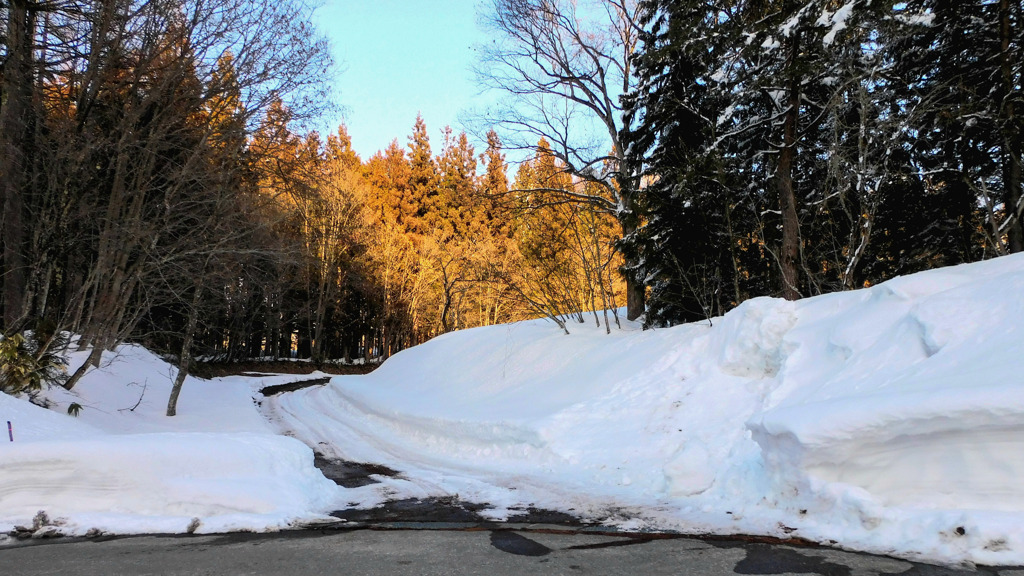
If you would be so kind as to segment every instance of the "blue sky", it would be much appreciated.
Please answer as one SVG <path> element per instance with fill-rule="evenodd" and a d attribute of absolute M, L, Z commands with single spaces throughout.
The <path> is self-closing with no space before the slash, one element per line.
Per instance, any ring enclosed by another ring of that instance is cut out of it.
<path fill-rule="evenodd" d="M 354 147 L 364 160 L 397 138 L 404 147 L 418 112 L 423 114 L 435 153 L 440 151 L 442 127 L 449 124 L 458 133 L 458 112 L 472 106 L 478 91 L 471 68 L 475 60 L 473 45 L 482 41 L 483 35 L 476 24 L 478 0 L 327 0 L 317 13 L 318 26 L 330 38 L 339 71 L 336 84 L 337 100 L 345 108 L 343 117 L 330 118 L 320 130 L 332 132 L 342 120 L 348 127 Z"/>

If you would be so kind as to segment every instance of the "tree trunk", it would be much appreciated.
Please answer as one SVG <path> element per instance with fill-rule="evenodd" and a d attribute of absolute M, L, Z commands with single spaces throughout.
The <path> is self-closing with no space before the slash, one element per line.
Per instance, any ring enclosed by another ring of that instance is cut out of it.
<path fill-rule="evenodd" d="M 71 390 L 86 373 L 90 367 L 98 367 L 102 357 L 103 347 L 94 345 L 87 359 L 69 378 L 62 386 L 67 390 Z"/>
<path fill-rule="evenodd" d="M 442 333 L 447 333 L 452 332 L 453 328 L 448 319 L 453 305 L 452 286 L 445 278 L 443 281 L 443 304 L 440 316 L 442 328 Z"/>
<path fill-rule="evenodd" d="M 1003 171 L 1007 216 L 1011 221 L 1007 232 L 1010 253 L 1018 253 L 1024 251 L 1024 225 L 1021 221 L 1021 200 L 1022 162 L 1020 142 L 1020 136 L 1015 126 L 1014 85 L 1012 70 L 1011 37 L 1012 33 L 1009 0 L 1000 0 L 999 6 L 1000 20 L 1000 57 L 1002 84 L 999 95 L 1002 100 L 998 103 L 1003 126 Z"/>
<path fill-rule="evenodd" d="M 625 280 L 625 288 L 627 300 L 626 309 L 626 318 L 631 321 L 636 320 L 644 314 L 646 302 L 645 303 L 646 294 L 645 287 L 642 283 L 638 282 L 630 275 L 626 275 Z M 623 238 L 636 231 L 636 226 L 631 223 L 622 222 Z"/>
<path fill-rule="evenodd" d="M 799 78 L 795 69 L 799 53 L 799 34 L 795 30 L 791 39 L 789 60 L 787 64 L 787 97 L 783 128 L 783 146 L 779 153 L 779 162 L 777 172 L 777 185 L 782 221 L 782 243 L 779 257 L 781 270 L 782 296 L 788 300 L 800 299 L 798 273 L 799 249 L 799 220 L 793 183 L 793 175 L 796 156 L 797 126 L 799 116 L 800 96 Z"/>
<path fill-rule="evenodd" d="M 319 287 L 317 304 L 312 329 L 312 341 L 311 358 L 316 365 L 320 366 L 326 359 L 324 340 L 326 318 L 327 298 L 325 294 L 326 286 L 326 282 L 321 281 Z"/>
<path fill-rule="evenodd" d="M 740 266 L 738 257 L 736 253 L 736 241 L 734 234 L 731 217 L 732 207 L 730 202 L 727 197 L 724 203 L 724 211 L 725 221 L 727 228 L 727 236 L 732 266 L 732 282 L 734 301 L 733 306 L 739 306 L 742 302 L 742 295 L 740 285 Z M 720 169 L 719 173 L 720 179 L 725 182 Z"/>
<path fill-rule="evenodd" d="M 11 0 L 7 9 L 7 57 L 4 67 L 2 86 L 3 105 L 0 109 L 0 191 L 3 207 L 2 225 L 3 255 L 3 318 L 5 330 L 12 330 L 25 314 L 26 271 L 25 244 L 25 202 L 28 160 L 26 151 L 29 136 L 28 121 L 32 113 L 32 75 L 34 14 L 23 0 Z"/>
<path fill-rule="evenodd" d="M 167 407 L 166 416 L 171 417 L 176 415 L 177 402 L 185 379 L 190 368 L 192 357 L 192 346 L 198 321 L 198 312 L 202 291 L 201 286 L 196 286 L 186 324 L 176 377 L 173 384 Z"/>
<path fill-rule="evenodd" d="M 272 287 L 273 292 L 268 299 L 268 310 L 266 315 L 267 333 L 267 341 L 268 355 L 275 360 L 281 358 L 281 344 L 282 336 L 280 304 L 280 288 L 276 285 Z"/>

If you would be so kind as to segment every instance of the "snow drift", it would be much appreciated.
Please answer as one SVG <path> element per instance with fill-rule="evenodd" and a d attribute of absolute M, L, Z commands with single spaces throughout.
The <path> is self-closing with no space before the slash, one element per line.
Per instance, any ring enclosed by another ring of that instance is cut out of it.
<path fill-rule="evenodd" d="M 308 510 L 328 507 L 330 500 L 317 501 L 323 479 L 307 455 L 309 449 L 294 440 L 277 436 L 244 435 L 170 434 L 126 435 L 77 441 L 70 447 L 66 441 L 19 443 L 3 451 L 4 464 L 0 476 L 0 518 L 27 525 L 39 510 L 87 529 L 108 532 L 179 532 L 189 529 L 194 517 L 200 520 L 190 530 L 208 532 L 285 526 Z"/>
<path fill-rule="evenodd" d="M 36 528 L 65 534 L 108 533 L 219 532 L 235 530 L 272 530 L 322 520 L 336 502 L 338 489 L 314 467 L 312 451 L 301 442 L 275 434 L 253 404 L 254 383 L 245 378 L 209 382 L 188 378 L 178 405 L 183 416 L 168 418 L 163 415 L 173 376 L 168 365 L 139 346 L 124 346 L 100 368 L 86 376 L 72 393 L 52 388 L 47 395 L 56 410 L 48 410 L 0 393 L 0 424 L 12 423 L 14 439 L 0 441 L 0 531 L 7 532 L 16 526 L 31 527 L 36 514 L 42 510 L 54 525 Z M 62 413 L 73 401 L 83 406 L 78 419 Z"/>
<path fill-rule="evenodd" d="M 576 325 L 568 337 L 543 320 L 453 333 L 398 354 L 368 377 L 336 377 L 330 386 L 281 397 L 270 406 L 286 431 L 339 457 L 383 463 L 401 470 L 404 477 L 350 495 L 367 506 L 388 497 L 452 494 L 492 504 L 496 518 L 528 505 L 560 509 L 631 528 L 798 536 L 851 548 L 931 561 L 1021 564 L 1024 558 L 1024 394 L 1024 345 L 1019 326 L 1024 317 L 1024 257 L 1016 256 L 904 277 L 867 289 L 790 302 L 758 298 L 713 321 L 650 332 L 630 326 L 609 336 L 591 325 Z"/>

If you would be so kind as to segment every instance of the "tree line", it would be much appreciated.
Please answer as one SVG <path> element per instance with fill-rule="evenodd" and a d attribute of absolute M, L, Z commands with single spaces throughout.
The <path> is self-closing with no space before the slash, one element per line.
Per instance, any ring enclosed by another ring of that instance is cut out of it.
<path fill-rule="evenodd" d="M 1021 155 L 1022 11 L 1020 0 L 508 0 L 490 0 L 484 19 L 495 37 L 482 51 L 481 80 L 510 96 L 504 105 L 485 117 L 520 147 L 531 148 L 530 135 L 549 137 L 568 174 L 578 181 L 601 181 L 604 192 L 572 198 L 606 208 L 621 225 L 615 248 L 622 252 L 631 320 L 642 315 L 647 327 L 712 318 L 757 295 L 792 299 L 871 285 L 902 274 L 1022 251 Z M 606 129 L 607 137 L 595 138 L 586 128 Z"/>
<path fill-rule="evenodd" d="M 791 299 L 866 286 L 900 275 L 935 267 L 990 258 L 1024 249 L 1021 219 L 1021 82 L 1022 6 L 1018 0 L 913 0 L 909 1 L 749 0 L 730 2 L 644 0 L 639 10 L 642 46 L 634 57 L 638 86 L 626 97 L 628 154 L 644 165 L 638 199 L 646 224 L 622 241 L 633 273 L 651 285 L 647 323 L 664 324 L 715 316 L 754 296 L 776 295 Z"/>
<path fill-rule="evenodd" d="M 615 307 L 622 288 L 609 214 L 564 199 L 589 187 L 566 176 L 563 163 L 539 140 L 537 155 L 517 168 L 512 186 L 498 134 L 488 133 L 486 149 L 478 154 L 466 134 L 444 129 L 439 150 L 432 149 L 425 121 L 418 117 L 405 146 L 398 141 L 364 161 L 354 152 L 344 126 L 326 137 L 303 128 L 323 111 L 330 58 L 325 43 L 310 22 L 311 7 L 300 1 L 255 0 L 17 1 L 0 4 L 3 67 L 0 82 L 0 190 L 3 202 L 2 306 L 4 335 L 26 356 L 42 363 L 74 333 L 76 349 L 90 351 L 88 361 L 62 382 L 69 390 L 122 341 L 137 341 L 170 357 L 178 366 L 167 414 L 175 413 L 177 394 L 196 358 L 231 360 L 302 357 L 319 364 L 333 360 L 376 360 L 447 331 L 545 315 L 557 322 L 584 321 L 584 311 Z M 5 371 L 14 373 L 14 360 L 5 360 Z"/>
<path fill-rule="evenodd" d="M 165 329 L 160 312 L 174 308 L 188 326 L 199 324 L 198 306 L 212 282 L 243 266 L 261 229 L 256 216 L 267 204 L 258 191 L 260 158 L 245 142 L 271 106 L 286 97 L 297 114 L 314 117 L 324 103 L 322 77 L 330 62 L 325 43 L 309 24 L 310 8 L 300 2 L 230 0 L 54 1 L 14 0 L 0 4 L 2 75 L 0 79 L 0 190 L 3 206 L 3 327 L 5 336 L 29 330 L 32 356 L 43 357 L 66 330 L 79 334 L 78 347 L 92 350 L 88 363 L 66 381 L 69 388 L 118 343 L 146 331 L 157 333 Z"/>

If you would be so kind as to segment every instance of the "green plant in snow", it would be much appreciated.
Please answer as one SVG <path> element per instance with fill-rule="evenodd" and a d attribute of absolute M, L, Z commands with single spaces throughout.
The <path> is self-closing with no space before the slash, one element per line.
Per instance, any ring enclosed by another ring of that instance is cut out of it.
<path fill-rule="evenodd" d="M 43 384 L 57 383 L 66 372 L 66 360 L 58 354 L 44 350 L 40 351 L 38 343 L 19 333 L 0 340 L 0 391 L 12 394 L 42 390 Z"/>

